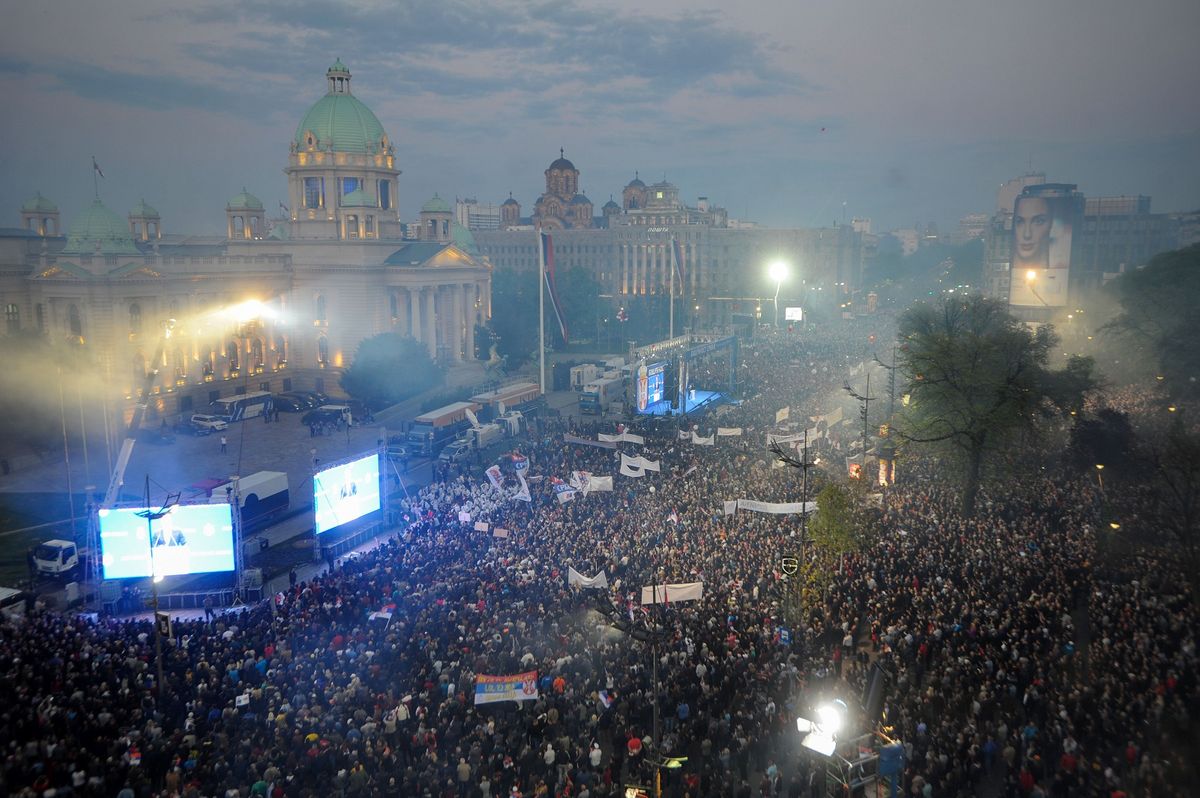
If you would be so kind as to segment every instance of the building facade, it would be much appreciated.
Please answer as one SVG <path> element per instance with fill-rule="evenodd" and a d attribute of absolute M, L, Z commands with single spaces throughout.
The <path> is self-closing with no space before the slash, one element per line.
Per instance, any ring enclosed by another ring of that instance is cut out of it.
<path fill-rule="evenodd" d="M 102 369 L 117 397 L 131 398 L 140 390 L 151 362 L 161 370 L 150 412 L 165 417 L 205 408 L 213 399 L 251 390 L 314 389 L 338 393 L 338 378 L 362 340 L 389 330 L 416 338 L 438 361 L 450 365 L 475 357 L 475 329 L 490 318 L 491 269 L 445 202 L 436 196 L 423 207 L 419 240 L 403 240 L 396 206 L 398 170 L 394 148 L 374 113 L 350 93 L 351 72 L 339 60 L 326 72 L 326 92 L 301 120 L 285 158 L 290 206 L 284 219 L 268 220 L 261 201 L 244 189 L 226 203 L 226 237 L 167 234 L 158 213 L 143 200 L 123 218 L 98 199 L 61 234 L 56 205 L 39 194 L 21 207 L 21 227 L 0 230 L 0 303 L 7 307 L 8 333 L 29 330 L 83 348 Z M 164 334 L 168 319 L 175 320 L 168 339 Z"/>
<path fill-rule="evenodd" d="M 591 224 L 575 224 L 573 219 L 548 222 L 548 217 L 535 211 L 529 225 L 522 225 L 517 200 L 505 200 L 515 222 L 497 231 L 478 231 L 474 234 L 481 252 L 495 268 L 537 271 L 537 228 L 552 231 L 557 270 L 583 269 L 596 279 L 602 290 L 601 300 L 613 304 L 612 312 L 670 294 L 673 238 L 680 243 L 682 285 L 674 285 L 675 297 L 682 298 L 686 319 L 676 325 L 703 328 L 728 325 L 733 314 L 762 314 L 763 303 L 773 301 L 776 285 L 767 275 L 767 264 L 780 258 L 792 264 L 793 277 L 780 286 L 780 303 L 836 304 L 861 287 L 864 254 L 862 235 L 847 225 L 816 229 L 775 229 L 731 226 L 727 211 L 701 197 L 694 208 L 681 201 L 679 188 L 665 180 L 648 186 L 636 176 L 621 190 L 622 204 L 610 200 Z M 576 183 L 550 181 L 579 178 L 573 163 L 567 170 L 560 157 L 546 172 L 548 188 L 571 190 Z M 544 194 L 537 207 L 547 208 Z"/>

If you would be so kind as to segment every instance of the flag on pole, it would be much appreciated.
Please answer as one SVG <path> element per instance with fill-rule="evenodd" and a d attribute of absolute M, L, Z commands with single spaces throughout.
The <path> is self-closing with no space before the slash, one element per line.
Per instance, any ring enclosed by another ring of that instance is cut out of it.
<path fill-rule="evenodd" d="M 100 178 L 104 178 L 105 176 L 103 172 L 97 162 L 94 156 L 92 158 L 94 171 L 98 174 Z"/>
<path fill-rule="evenodd" d="M 678 238 L 672 238 L 671 247 L 672 245 L 673 267 L 675 271 L 675 277 L 680 287 L 681 293 L 684 286 L 684 281 L 682 269 L 682 251 L 680 242 Z"/>
<path fill-rule="evenodd" d="M 546 283 L 545 287 L 564 342 L 569 342 L 568 330 L 565 320 L 565 315 L 557 291 L 556 284 L 554 250 L 551 235 L 547 233 L 539 233 L 541 240 L 541 251 L 543 271 Z"/>

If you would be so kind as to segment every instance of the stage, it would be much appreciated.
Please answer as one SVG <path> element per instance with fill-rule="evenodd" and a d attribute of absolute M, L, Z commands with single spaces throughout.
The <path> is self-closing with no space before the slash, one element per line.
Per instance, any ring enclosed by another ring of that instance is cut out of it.
<path fill-rule="evenodd" d="M 712 391 L 695 390 L 689 393 L 684 414 L 692 413 L 702 406 L 708 407 L 718 405 L 723 399 L 725 395 Z M 674 412 L 675 408 L 672 403 L 666 400 L 648 405 L 645 411 L 641 411 L 638 415 L 666 416 L 670 412 Z"/>

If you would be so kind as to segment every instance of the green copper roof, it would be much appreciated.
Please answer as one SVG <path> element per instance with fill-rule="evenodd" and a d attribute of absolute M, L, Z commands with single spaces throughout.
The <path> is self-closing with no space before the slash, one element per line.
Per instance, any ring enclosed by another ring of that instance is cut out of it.
<path fill-rule="evenodd" d="M 264 206 L 258 198 L 247 192 L 244 187 L 241 192 L 230 199 L 227 206 L 229 209 L 252 210 L 262 210 Z"/>
<path fill-rule="evenodd" d="M 351 94 L 349 89 L 350 71 L 338 58 L 326 73 L 330 84 L 327 94 L 313 105 L 298 125 L 294 138 L 295 145 L 303 150 L 309 147 L 308 134 L 313 134 L 315 148 L 325 151 L 372 154 L 386 149 L 387 136 L 378 119 L 368 107 Z M 346 81 L 335 80 L 344 77 Z M 335 89 L 335 81 L 339 88 Z"/>
<path fill-rule="evenodd" d="M 141 217 L 158 218 L 159 214 L 156 209 L 149 205 L 142 199 L 130 212 L 130 217 Z"/>
<path fill-rule="evenodd" d="M 83 255 L 100 254 L 140 254 L 134 243 L 126 221 L 103 205 L 98 199 L 72 223 L 68 233 L 68 242 L 62 253 Z"/>
<path fill-rule="evenodd" d="M 448 203 L 435 193 L 434 197 L 423 204 L 420 212 L 427 213 L 450 213 L 451 209 Z"/>
<path fill-rule="evenodd" d="M 466 227 L 457 222 L 453 222 L 451 226 L 452 240 L 455 245 L 473 257 L 478 257 L 480 253 L 477 246 L 472 232 Z"/>
<path fill-rule="evenodd" d="M 344 207 L 373 207 L 374 203 L 367 196 L 362 189 L 355 189 L 342 197 L 341 204 Z"/>
<path fill-rule="evenodd" d="M 52 201 L 44 197 L 38 192 L 34 197 L 25 202 L 22 206 L 22 211 L 27 212 L 50 213 L 59 211 L 57 205 Z"/>

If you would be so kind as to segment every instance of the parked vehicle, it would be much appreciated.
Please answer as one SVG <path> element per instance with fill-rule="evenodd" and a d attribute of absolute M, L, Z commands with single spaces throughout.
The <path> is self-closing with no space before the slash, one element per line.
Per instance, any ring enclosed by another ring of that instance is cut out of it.
<path fill-rule="evenodd" d="M 623 400 L 625 389 L 624 379 L 620 378 L 608 378 L 594 381 L 586 385 L 580 395 L 580 412 L 586 414 L 595 414 L 602 415 L 608 411 L 613 402 Z"/>
<path fill-rule="evenodd" d="M 503 428 L 498 423 L 490 423 L 466 430 L 461 438 L 476 449 L 482 449 L 495 442 L 501 440 L 504 436 Z"/>
<path fill-rule="evenodd" d="M 278 396 L 288 397 L 300 405 L 300 410 L 307 410 L 318 406 L 317 402 L 307 395 L 301 392 L 284 392 Z"/>
<path fill-rule="evenodd" d="M 473 450 L 472 444 L 469 440 L 463 439 L 456 439 L 446 446 L 441 452 L 438 457 L 440 462 L 452 464 L 464 461 L 469 458 Z"/>
<path fill-rule="evenodd" d="M 480 405 L 474 402 L 457 402 L 423 414 L 414 419 L 408 433 L 408 443 L 411 451 L 415 454 L 431 457 L 435 455 L 461 431 L 473 425 L 467 411 L 474 413 L 480 409 Z"/>
<path fill-rule="evenodd" d="M 244 394 L 218 399 L 210 404 L 213 414 L 222 416 L 234 422 L 257 417 L 271 413 L 273 407 L 272 403 L 273 397 L 268 391 L 255 391 Z"/>
<path fill-rule="evenodd" d="M 39 574 L 53 578 L 64 578 L 71 577 L 77 574 L 87 557 L 87 550 L 80 550 L 74 542 L 62 539 L 52 539 L 44 542 L 35 547 L 33 554 L 34 567 Z"/>
<path fill-rule="evenodd" d="M 301 419 L 302 424 L 306 425 L 323 424 L 339 424 L 344 422 L 348 425 L 352 424 L 353 418 L 349 408 L 343 405 L 325 405 L 306 413 Z"/>
<path fill-rule="evenodd" d="M 276 394 L 274 397 L 274 409 L 283 412 L 300 412 L 307 409 L 307 403 L 298 397 L 282 394 Z"/>
<path fill-rule="evenodd" d="M 225 417 L 208 414 L 193 414 L 190 419 L 192 427 L 200 434 L 209 434 L 216 431 L 225 431 L 228 427 L 228 421 Z"/>

